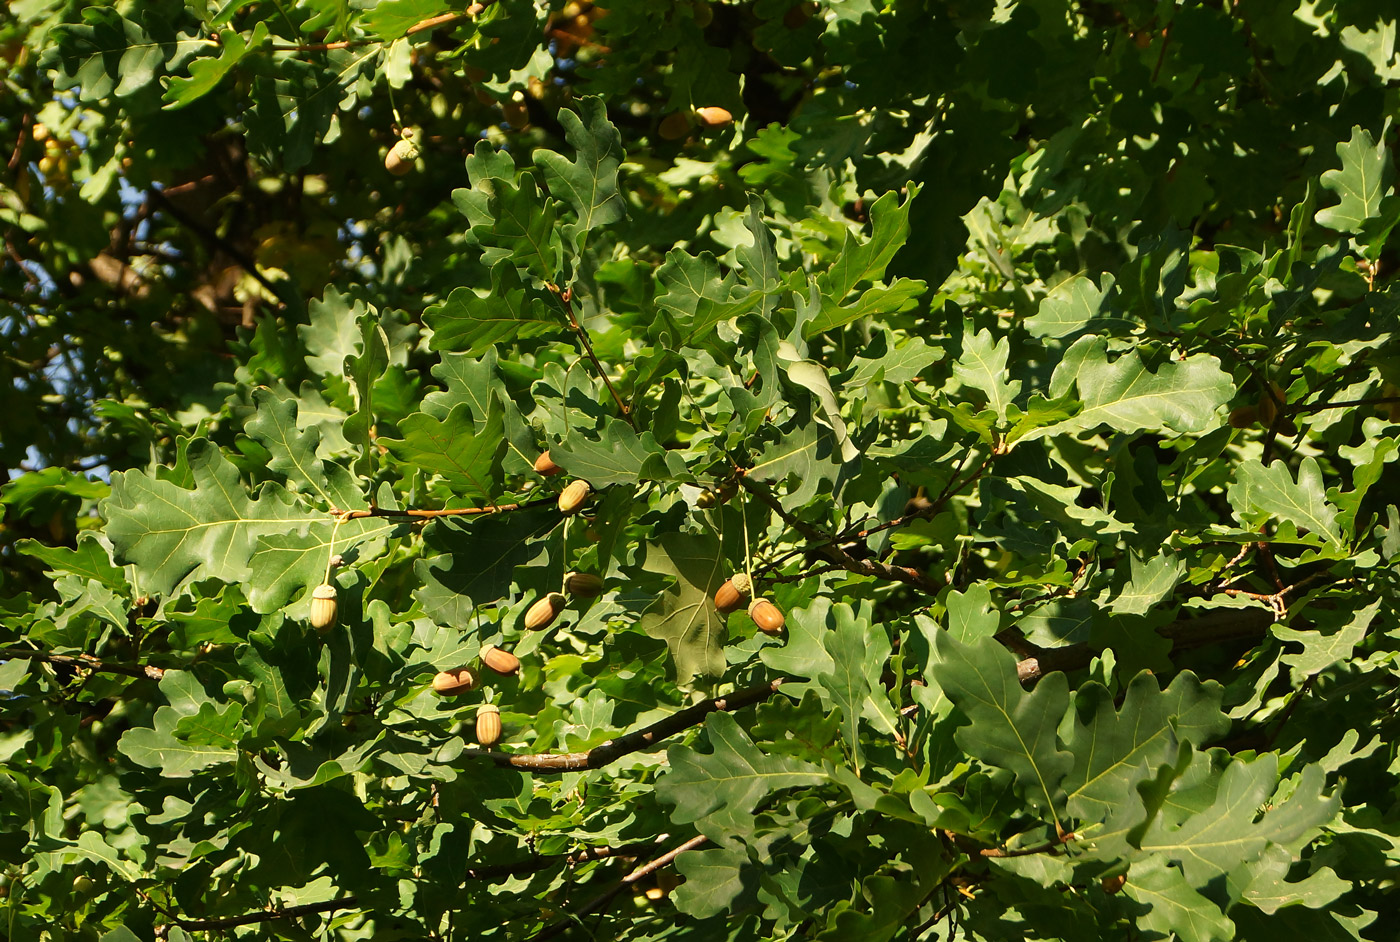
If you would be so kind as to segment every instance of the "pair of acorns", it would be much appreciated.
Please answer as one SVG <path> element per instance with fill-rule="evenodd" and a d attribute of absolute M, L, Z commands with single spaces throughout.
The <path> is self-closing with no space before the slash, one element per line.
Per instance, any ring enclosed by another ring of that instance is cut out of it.
<path fill-rule="evenodd" d="M 780 609 L 771 601 L 761 597 L 749 601 L 752 591 L 752 580 L 744 573 L 737 573 L 724 582 L 714 595 L 714 603 L 718 612 L 726 616 L 742 607 L 748 601 L 748 614 L 760 630 L 767 634 L 776 635 L 781 633 L 785 625 L 785 618 Z"/>
<path fill-rule="evenodd" d="M 435 675 L 432 682 L 433 689 L 441 697 L 457 696 L 471 691 L 476 685 L 476 677 L 468 666 L 452 670 L 442 671 Z M 475 733 L 477 742 L 483 746 L 491 746 L 499 740 L 501 733 L 501 724 L 498 706 L 489 703 L 480 705 L 476 716 Z M 497 673 L 506 676 L 517 674 L 520 667 L 520 661 L 514 654 L 492 645 L 487 645 L 480 651 L 480 659 L 485 666 Z"/>
<path fill-rule="evenodd" d="M 568 517 L 577 513 L 583 506 L 591 492 L 591 487 L 588 482 L 580 479 L 570 482 L 559 495 L 557 505 L 560 512 Z M 563 468 L 552 461 L 549 450 L 545 450 L 536 459 L 533 466 L 535 471 L 545 477 L 551 477 L 562 472 Z"/>
<path fill-rule="evenodd" d="M 523 626 L 528 630 L 542 630 L 548 627 L 566 606 L 568 601 L 566 595 L 578 598 L 593 598 L 602 594 L 603 582 L 601 578 L 593 574 L 571 571 L 565 575 L 563 582 L 563 592 L 550 592 L 532 604 L 526 612 Z"/>

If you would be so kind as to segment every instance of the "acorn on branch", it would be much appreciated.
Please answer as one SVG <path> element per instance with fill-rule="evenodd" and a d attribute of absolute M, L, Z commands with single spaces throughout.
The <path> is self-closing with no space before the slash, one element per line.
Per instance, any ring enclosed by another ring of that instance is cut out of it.
<path fill-rule="evenodd" d="M 752 584 L 750 578 L 744 573 L 736 573 L 723 583 L 715 593 L 714 600 L 717 611 L 722 615 L 727 615 L 743 607 L 749 600 L 752 590 Z"/>

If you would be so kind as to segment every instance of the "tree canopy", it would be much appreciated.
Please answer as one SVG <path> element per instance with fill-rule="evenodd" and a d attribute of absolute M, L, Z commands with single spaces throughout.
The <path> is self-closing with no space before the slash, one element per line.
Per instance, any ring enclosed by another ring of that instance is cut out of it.
<path fill-rule="evenodd" d="M 1400 465 L 1393 119 L 1400 111 L 1396 13 L 1391 2 L 938 0 L 450 2 L 443 0 L 14 0 L 0 14 L 0 224 L 0 939 L 39 940 L 897 939 L 1378 940 L 1394 930 L 1400 849 Z"/>

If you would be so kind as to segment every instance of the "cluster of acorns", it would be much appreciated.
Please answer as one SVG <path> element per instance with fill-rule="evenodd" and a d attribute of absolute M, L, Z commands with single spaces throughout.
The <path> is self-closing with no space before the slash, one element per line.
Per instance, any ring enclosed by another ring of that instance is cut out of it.
<path fill-rule="evenodd" d="M 767 598 L 752 598 L 752 581 L 747 574 L 737 573 L 724 582 L 714 595 L 714 603 L 720 615 L 727 616 L 747 604 L 750 617 L 761 631 L 771 635 L 781 634 L 785 624 L 784 614 Z M 523 624 L 527 630 L 542 630 L 550 626 L 567 605 L 569 598 L 592 598 L 602 595 L 603 580 L 595 574 L 571 571 L 564 576 L 561 592 L 549 592 L 531 605 L 525 613 Z M 335 625 L 337 617 L 337 590 L 331 583 L 324 583 L 313 588 L 309 622 L 319 632 L 325 633 Z M 477 677 L 468 666 L 437 673 L 432 682 L 433 690 L 441 696 L 458 696 L 475 688 Z M 488 747 L 496 743 L 502 733 L 498 706 L 487 703 L 478 708 L 475 727 L 477 743 Z M 503 677 L 518 673 L 521 661 L 513 654 L 493 645 L 486 645 L 480 652 L 481 663 Z M 559 511 L 567 517 L 580 511 L 592 491 L 587 481 L 574 480 L 561 491 L 557 503 Z M 562 471 L 545 450 L 534 463 L 534 470 L 544 476 L 552 476 Z M 721 490 L 720 499 L 727 499 L 734 492 Z M 713 506 L 715 494 L 711 499 L 705 506 Z"/>

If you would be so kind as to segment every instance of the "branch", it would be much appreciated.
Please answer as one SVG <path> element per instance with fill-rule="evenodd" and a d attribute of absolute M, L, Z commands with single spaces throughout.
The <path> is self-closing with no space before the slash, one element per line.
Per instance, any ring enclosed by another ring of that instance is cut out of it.
<path fill-rule="evenodd" d="M 467 753 L 469 757 L 489 758 L 499 767 L 542 773 L 551 773 L 601 768 L 626 755 L 649 748 L 664 739 L 700 723 L 712 712 L 737 710 L 766 700 L 776 692 L 785 679 L 780 678 L 770 682 L 707 700 L 678 712 L 643 729 L 617 737 L 585 752 L 528 755 L 499 752 L 485 752 Z"/>
<path fill-rule="evenodd" d="M 114 673 L 133 677 L 160 680 L 165 673 L 165 669 L 151 665 L 131 665 L 110 663 L 88 654 L 64 655 L 19 648 L 0 648 L 0 659 L 19 658 L 99 672 Z"/>
<path fill-rule="evenodd" d="M 489 880 L 497 877 L 514 876 L 537 872 L 561 862 L 571 867 L 582 863 L 611 858 L 636 858 L 654 849 L 656 844 L 652 842 L 634 844 L 617 847 L 603 846 L 584 849 L 574 854 L 542 855 L 523 861 L 490 865 L 477 868 L 469 868 L 466 872 L 467 879 L 478 880 Z"/>
<path fill-rule="evenodd" d="M 816 549 L 842 569 L 858 574 L 903 583 L 930 593 L 937 593 L 941 588 L 920 571 L 907 567 L 897 566 L 871 559 L 856 559 L 834 544 L 835 537 L 787 512 L 766 486 L 745 476 L 737 478 L 743 487 L 766 504 L 786 523 L 814 544 Z"/>
<path fill-rule="evenodd" d="M 149 193 L 152 200 L 157 203 L 177 221 L 211 245 L 227 254 L 243 269 L 280 301 L 281 295 L 276 285 L 261 272 L 253 258 L 213 230 L 176 207 L 160 189 L 151 189 Z"/>
<path fill-rule="evenodd" d="M 173 923 L 184 930 L 215 930 L 333 911 L 357 907 L 358 903 L 357 896 L 347 896 L 333 900 L 272 909 L 236 916 L 205 919 L 191 919 L 179 917 L 171 917 Z M 166 939 L 165 927 L 158 927 L 157 938 Z"/>
<path fill-rule="evenodd" d="M 673 862 L 679 854 L 703 845 L 709 839 L 702 835 L 698 835 L 622 878 L 617 884 L 579 909 L 569 914 L 571 918 L 560 921 L 533 936 L 531 942 L 539 942 L 556 937 L 575 925 L 577 918 L 586 915 L 603 907 L 608 903 L 623 889 Z"/>
<path fill-rule="evenodd" d="M 1172 641 L 1175 648 L 1187 648 L 1228 641 L 1255 638 L 1262 635 L 1275 620 L 1273 612 L 1253 608 L 1249 609 L 1227 609 L 1192 619 L 1179 620 L 1156 629 L 1158 634 Z M 1099 651 L 1083 643 L 1054 648 L 1042 648 L 1020 639 L 1014 644 L 998 637 L 1010 648 L 1023 656 L 1017 665 L 1018 678 L 1023 685 L 1030 686 L 1046 674 L 1056 671 L 1067 672 L 1087 667 Z"/>
<path fill-rule="evenodd" d="M 455 516 L 466 516 L 487 515 L 526 509 L 557 503 L 555 495 L 531 501 L 481 507 L 431 510 L 413 509 L 393 510 L 376 507 L 365 509 L 346 511 L 333 507 L 329 509 L 329 514 L 346 520 L 370 517 L 405 517 L 427 519 Z"/>
<path fill-rule="evenodd" d="M 374 44 L 382 44 L 384 40 L 374 39 L 361 39 L 322 43 L 298 44 L 273 44 L 271 50 L 285 52 L 308 51 L 333 51 L 354 48 Z M 483 10 L 486 4 L 482 3 L 475 3 L 464 12 L 444 14 L 420 21 L 407 29 L 404 35 L 411 35 L 475 16 Z"/>
<path fill-rule="evenodd" d="M 572 287 L 561 289 L 551 283 L 550 288 L 561 302 L 571 327 L 575 332 L 586 354 L 605 383 L 623 418 L 635 428 L 634 421 L 628 407 L 623 401 L 595 353 L 586 329 L 577 318 L 572 307 Z"/>

